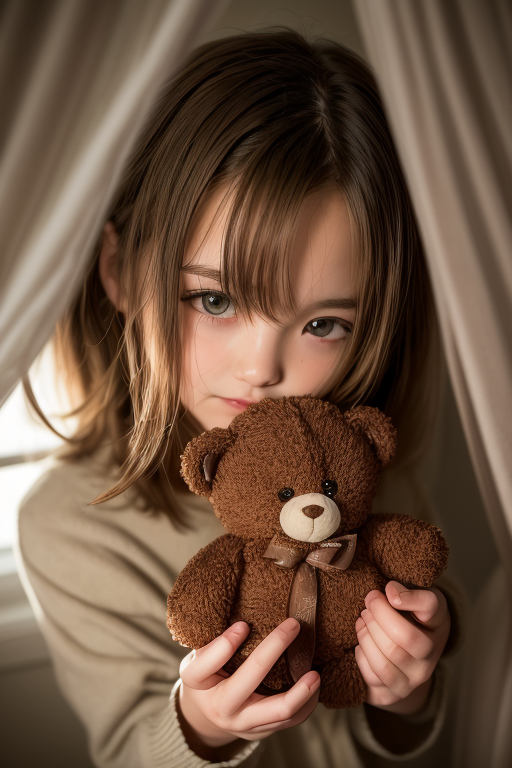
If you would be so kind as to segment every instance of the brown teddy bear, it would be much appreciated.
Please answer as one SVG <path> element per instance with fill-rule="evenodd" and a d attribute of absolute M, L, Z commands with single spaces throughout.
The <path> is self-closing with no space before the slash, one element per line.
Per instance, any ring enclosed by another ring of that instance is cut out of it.
<path fill-rule="evenodd" d="M 330 708 L 355 707 L 365 700 L 365 685 L 353 652 L 357 642 L 355 624 L 369 590 L 383 590 L 390 578 L 410 587 L 430 587 L 447 566 L 448 548 L 439 529 L 423 521 L 396 514 L 372 514 L 371 509 L 381 470 L 395 456 L 396 432 L 389 419 L 376 408 L 362 406 L 343 411 L 327 401 L 307 396 L 267 399 L 252 405 L 234 418 L 228 429 L 214 428 L 189 441 L 182 458 L 182 475 L 192 491 L 208 498 L 227 532 L 199 551 L 181 572 L 168 599 L 167 624 L 174 639 L 184 646 L 197 649 L 207 644 L 238 620 L 248 622 L 250 634 L 224 668 L 230 675 L 271 631 L 290 615 L 302 625 L 298 636 L 272 668 L 256 691 L 267 695 L 287 690 L 311 667 L 321 674 L 320 702 Z"/>

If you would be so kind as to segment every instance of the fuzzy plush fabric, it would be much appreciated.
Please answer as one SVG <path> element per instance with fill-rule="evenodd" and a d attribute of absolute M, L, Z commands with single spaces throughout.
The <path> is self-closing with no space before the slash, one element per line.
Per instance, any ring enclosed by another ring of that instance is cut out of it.
<path fill-rule="evenodd" d="M 313 397 L 287 397 L 276 400 L 266 398 L 235 417 L 228 429 L 213 428 L 189 442 L 182 457 L 182 475 L 192 491 L 207 497 L 228 533 L 198 552 L 181 572 L 168 599 L 168 626 L 174 639 L 186 647 L 199 648 L 210 642 L 236 621 L 243 620 L 251 626 L 249 636 L 224 668 L 231 674 L 278 624 L 294 614 L 302 625 L 296 644 L 276 662 L 257 691 L 274 694 L 288 689 L 309 667 L 318 670 L 322 678 L 319 701 L 329 708 L 356 707 L 364 701 L 365 687 L 353 653 L 357 642 L 355 626 L 367 593 L 373 589 L 383 590 L 388 580 L 395 579 L 408 586 L 430 587 L 447 566 L 448 548 L 439 528 L 406 516 L 370 513 L 381 470 L 395 456 L 396 432 L 389 419 L 376 408 L 356 407 L 343 412 L 330 403 Z"/>

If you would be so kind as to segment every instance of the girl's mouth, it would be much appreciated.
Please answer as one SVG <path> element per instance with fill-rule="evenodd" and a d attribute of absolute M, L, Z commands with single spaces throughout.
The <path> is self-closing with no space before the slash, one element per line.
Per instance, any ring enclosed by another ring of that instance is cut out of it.
<path fill-rule="evenodd" d="M 256 401 L 239 400 L 233 399 L 221 398 L 223 401 L 232 407 L 237 410 L 242 411 L 246 409 L 248 405 Z"/>

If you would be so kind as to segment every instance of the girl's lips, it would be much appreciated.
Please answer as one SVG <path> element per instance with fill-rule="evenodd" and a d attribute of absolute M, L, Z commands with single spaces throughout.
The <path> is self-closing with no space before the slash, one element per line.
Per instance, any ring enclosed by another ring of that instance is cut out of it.
<path fill-rule="evenodd" d="M 241 411 L 246 409 L 248 405 L 257 401 L 238 400 L 234 399 L 220 398 L 227 404 L 236 409 Z"/>

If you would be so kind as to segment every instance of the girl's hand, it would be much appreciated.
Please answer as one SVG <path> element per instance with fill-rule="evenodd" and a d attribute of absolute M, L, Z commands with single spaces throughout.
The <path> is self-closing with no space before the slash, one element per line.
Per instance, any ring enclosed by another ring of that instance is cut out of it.
<path fill-rule="evenodd" d="M 318 701 L 320 682 L 319 673 L 310 670 L 287 692 L 269 696 L 260 695 L 254 692 L 273 665 L 297 635 L 300 625 L 294 618 L 288 618 L 268 635 L 230 677 L 222 668 L 247 636 L 250 629 L 245 622 L 237 622 L 209 644 L 185 657 L 180 666 L 181 681 L 179 704 L 181 717 L 193 728 L 193 736 L 199 740 L 199 744 L 211 749 L 217 749 L 239 738 L 251 741 L 266 737 L 275 732 L 302 723 L 312 713 Z"/>
<path fill-rule="evenodd" d="M 433 586 L 430 590 L 409 590 L 394 580 L 386 584 L 386 595 L 376 590 L 370 591 L 365 599 L 366 608 L 357 620 L 355 625 L 359 643 L 355 650 L 356 660 L 367 687 L 366 703 L 402 714 L 411 714 L 421 709 L 427 700 L 430 687 L 430 679 L 447 641 L 450 629 L 450 618 L 446 599 L 440 590 Z"/>

